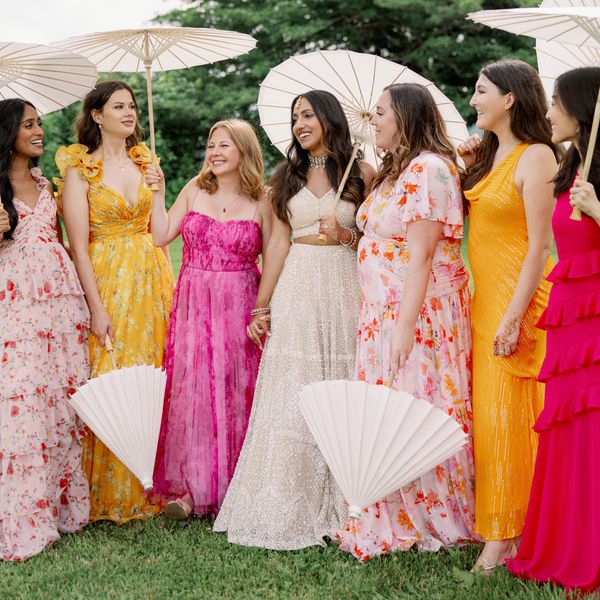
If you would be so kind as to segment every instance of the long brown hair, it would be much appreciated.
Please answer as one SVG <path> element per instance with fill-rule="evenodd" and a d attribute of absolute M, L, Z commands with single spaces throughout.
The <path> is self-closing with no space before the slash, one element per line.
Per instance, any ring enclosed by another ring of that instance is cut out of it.
<path fill-rule="evenodd" d="M 580 163 L 585 161 L 589 140 L 591 135 L 592 123 L 600 81 L 600 67 L 584 67 L 565 72 L 558 77 L 555 84 L 553 101 L 558 104 L 559 108 L 577 121 L 578 125 L 577 143 L 571 145 L 564 155 L 554 180 L 555 185 L 554 190 L 555 195 L 570 189 Z M 600 199 L 600 149 L 597 142 L 593 152 L 591 167 L 588 179 L 594 186 L 597 195 Z"/>
<path fill-rule="evenodd" d="M 264 164 L 260 145 L 254 129 L 251 124 L 241 119 L 220 120 L 212 126 L 208 138 L 207 147 L 215 131 L 220 128 L 225 129 L 240 153 L 240 160 L 239 169 L 241 189 L 243 193 L 254 200 L 258 200 L 264 189 Z M 218 182 L 205 158 L 205 160 L 196 181 L 199 187 L 207 191 L 211 194 L 218 190 Z"/>
<path fill-rule="evenodd" d="M 427 88 L 420 84 L 408 83 L 388 85 L 384 90 L 389 92 L 397 129 L 395 150 L 385 152 L 382 164 L 371 185 L 372 190 L 376 187 L 386 178 L 392 181 L 396 180 L 406 168 L 411 161 L 423 152 L 430 152 L 443 156 L 456 165 L 456 152 L 446 132 L 445 124 L 433 97 Z"/>
<path fill-rule="evenodd" d="M 515 101 L 508 111 L 511 133 L 520 141 L 532 144 L 539 143 L 549 146 L 557 157 L 558 153 L 556 146 L 551 141 L 551 128 L 545 116 L 547 109 L 547 103 L 544 90 L 539 76 L 535 69 L 523 61 L 510 59 L 493 62 L 483 67 L 479 74 L 484 76 L 492 82 L 499 90 L 502 95 L 512 93 Z M 467 171 L 464 183 L 464 189 L 470 189 L 491 170 L 496 152 L 499 144 L 496 134 L 490 131 L 485 131 L 480 145 L 477 151 L 475 164 Z"/>
<path fill-rule="evenodd" d="M 79 143 L 88 147 L 90 153 L 95 151 L 100 145 L 102 140 L 99 125 L 93 120 L 92 111 L 102 112 L 104 107 L 114 92 L 123 89 L 129 91 L 132 97 L 138 117 L 133 134 L 127 138 L 126 143 L 127 149 L 140 143 L 143 136 L 142 131 L 139 125 L 139 116 L 138 105 L 132 88 L 126 83 L 122 81 L 115 80 L 97 83 L 95 87 L 85 96 L 82 107 L 81 113 L 76 123 L 76 136 Z"/>
<path fill-rule="evenodd" d="M 310 104 L 323 130 L 323 145 L 327 151 L 326 172 L 331 185 L 336 191 L 350 158 L 353 150 L 348 123 L 340 103 L 334 95 L 326 91 L 314 90 L 299 95 L 292 101 L 290 124 L 292 120 L 294 107 L 300 97 L 305 98 Z M 287 151 L 287 159 L 279 165 L 269 182 L 271 187 L 270 196 L 273 208 L 278 218 L 288 224 L 290 216 L 288 205 L 289 201 L 306 183 L 309 165 L 309 152 L 303 149 L 292 132 L 292 141 Z M 364 184 L 357 160 L 352 167 L 340 200 L 353 203 L 357 210 L 363 200 Z M 363 158 L 361 153 L 358 158 Z"/>

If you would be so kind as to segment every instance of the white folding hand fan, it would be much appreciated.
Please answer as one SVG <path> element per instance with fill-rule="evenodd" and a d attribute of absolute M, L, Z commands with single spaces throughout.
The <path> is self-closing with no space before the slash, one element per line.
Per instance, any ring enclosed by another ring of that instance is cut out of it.
<path fill-rule="evenodd" d="M 459 451 L 467 442 L 467 436 L 457 422 L 441 410 L 404 392 L 396 391 L 384 386 L 368 384 L 361 381 L 336 380 L 319 382 L 303 386 L 300 394 L 299 407 L 324 457 L 349 505 L 350 518 L 360 518 L 363 509 L 406 485 Z"/>
<path fill-rule="evenodd" d="M 77 413 L 97 436 L 140 481 L 145 490 L 151 490 L 153 486 L 153 471 L 160 429 L 166 380 L 166 375 L 164 371 L 153 366 L 143 365 L 113 370 L 90 380 L 72 395 L 70 401 Z"/>

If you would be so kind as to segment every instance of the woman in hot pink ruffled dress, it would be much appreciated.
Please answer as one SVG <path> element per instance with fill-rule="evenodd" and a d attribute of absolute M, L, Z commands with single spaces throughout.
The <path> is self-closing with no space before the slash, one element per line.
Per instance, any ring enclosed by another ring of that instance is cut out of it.
<path fill-rule="evenodd" d="M 147 183 L 159 183 L 162 190 L 154 193 L 151 227 L 155 244 L 165 246 L 181 233 L 184 243 L 183 261 L 175 292 L 164 362 L 167 372 L 167 387 L 154 478 L 156 492 L 171 499 L 165 512 L 174 519 L 185 519 L 191 514 L 216 516 L 234 471 L 247 428 L 260 358 L 260 349 L 245 335 L 256 300 L 260 278 L 258 259 L 269 238 L 272 212 L 263 192 L 263 162 L 258 140 L 251 124 L 238 119 L 217 122 L 210 130 L 202 172 L 184 187 L 167 215 L 164 203 L 164 187 L 161 169 L 147 171 Z"/>
<path fill-rule="evenodd" d="M 59 532 L 76 532 L 89 521 L 89 487 L 81 466 L 80 424 L 67 399 L 71 389 L 84 383 L 88 376 L 87 335 L 89 316 L 81 287 L 69 257 L 61 244 L 56 216 L 56 206 L 51 187 L 39 168 L 29 168 L 43 154 L 43 134 L 36 109 L 30 103 L 16 99 L 0 101 L 0 297 L 0 560 L 17 561 L 36 555 L 60 537 Z"/>
<path fill-rule="evenodd" d="M 600 68 L 588 67 L 567 72 L 557 78 L 552 105 L 547 115 L 552 126 L 552 142 L 571 142 L 554 181 L 557 203 L 552 222 L 558 253 L 559 261 L 548 277 L 553 284 L 547 308 L 537 325 L 547 331 L 547 352 L 539 378 L 545 384 L 545 406 L 534 426 L 540 437 L 529 505 L 522 538 L 516 558 L 508 561 L 509 570 L 514 574 L 537 581 L 559 583 L 567 589 L 596 590 L 600 585 L 600 200 L 600 161 L 597 144 L 587 184 L 580 177 L 590 134 L 600 79 Z M 584 213 L 580 221 L 570 220 L 573 205 Z"/>

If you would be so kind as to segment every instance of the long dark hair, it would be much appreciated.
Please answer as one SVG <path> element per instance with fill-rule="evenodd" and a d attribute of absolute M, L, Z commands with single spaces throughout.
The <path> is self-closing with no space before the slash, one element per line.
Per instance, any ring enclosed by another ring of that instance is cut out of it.
<path fill-rule="evenodd" d="M 499 90 L 501 94 L 513 93 L 514 102 L 508 113 L 511 131 L 516 138 L 522 142 L 531 143 L 540 143 L 549 146 L 558 158 L 558 150 L 551 140 L 551 128 L 545 116 L 547 109 L 547 103 L 544 90 L 539 76 L 535 69 L 523 61 L 510 59 L 493 62 L 483 67 L 479 74 L 484 76 L 492 82 Z M 485 131 L 480 145 L 478 149 L 474 166 L 468 170 L 464 183 L 464 189 L 470 189 L 491 170 L 496 152 L 499 144 L 496 134 L 490 131 Z"/>
<path fill-rule="evenodd" d="M 26 100 L 18 99 L 9 99 L 0 101 L 0 197 L 3 205 L 9 217 L 10 230 L 3 234 L 3 239 L 11 239 L 18 222 L 18 213 L 14 205 L 14 194 L 9 175 L 15 143 L 26 106 L 30 106 L 35 109 L 34 105 Z M 32 165 L 38 164 L 36 160 L 31 159 Z"/>
<path fill-rule="evenodd" d="M 126 143 L 127 148 L 137 145 L 142 139 L 142 131 L 139 124 L 139 114 L 137 102 L 132 88 L 126 83 L 122 81 L 115 80 L 97 83 L 95 87 L 85 96 L 82 107 L 81 113 L 76 123 L 76 136 L 79 143 L 88 147 L 90 153 L 95 151 L 101 144 L 101 135 L 99 125 L 93 120 L 92 111 L 96 111 L 101 112 L 113 93 L 122 89 L 129 91 L 132 97 L 138 116 L 135 129 L 132 135 L 127 138 Z"/>
<path fill-rule="evenodd" d="M 447 134 L 444 122 L 433 97 L 427 88 L 419 84 L 406 83 L 387 86 L 384 90 L 389 92 L 397 129 L 396 139 L 397 143 L 394 151 L 387 151 L 384 156 L 382 165 L 372 183 L 372 189 L 376 188 L 385 178 L 395 181 L 407 167 L 410 162 L 422 152 L 427 151 L 443 156 L 456 165 L 456 152 Z"/>
<path fill-rule="evenodd" d="M 572 144 L 565 154 L 554 179 L 555 186 L 554 190 L 555 196 L 570 188 L 580 163 L 585 161 L 597 97 L 600 86 L 600 67 L 584 67 L 568 71 L 560 75 L 555 82 L 553 101 L 567 114 L 575 119 L 578 124 L 577 144 Z M 596 143 L 593 153 L 591 166 L 588 179 L 594 186 L 597 196 L 600 197 L 600 145 Z"/>
<path fill-rule="evenodd" d="M 353 148 L 347 119 L 337 98 L 329 92 L 318 90 L 312 90 L 297 96 L 291 104 L 291 116 L 292 118 L 295 105 L 299 98 L 303 97 L 309 102 L 323 130 L 323 145 L 327 151 L 326 172 L 331 185 L 336 191 L 351 156 Z M 303 149 L 292 133 L 292 141 L 287 151 L 287 160 L 279 165 L 268 183 L 271 187 L 270 196 L 273 208 L 278 218 L 288 224 L 290 216 L 288 205 L 289 201 L 306 183 L 309 165 L 309 152 Z M 355 204 L 356 208 L 363 202 L 364 184 L 358 162 L 355 160 L 340 199 Z"/>

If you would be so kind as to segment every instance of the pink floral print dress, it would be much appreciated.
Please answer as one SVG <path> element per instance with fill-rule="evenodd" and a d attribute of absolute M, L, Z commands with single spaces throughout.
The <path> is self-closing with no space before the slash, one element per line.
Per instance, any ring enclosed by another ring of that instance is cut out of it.
<path fill-rule="evenodd" d="M 470 367 L 471 353 L 468 276 L 461 254 L 461 239 L 463 235 L 463 210 L 457 170 L 448 160 L 431 153 L 422 153 L 412 161 L 391 188 L 385 182 L 369 196 L 358 212 L 357 223 L 364 234 L 358 248 L 358 270 L 361 289 L 361 300 L 356 362 L 356 378 L 372 383 L 388 385 L 430 402 L 456 419 L 470 436 L 472 427 Z M 471 444 L 409 485 L 366 509 L 360 520 L 349 520 L 342 531 L 335 532 L 342 550 L 349 552 L 363 562 L 374 556 L 416 545 L 420 550 L 433 550 L 474 539 L 473 454 Z M 409 258 L 406 237 L 407 223 L 421 219 L 443 222 L 443 231 L 434 255 L 425 298 L 416 323 L 415 344 L 406 364 L 391 382 L 391 336 L 401 303 Z"/>
<path fill-rule="evenodd" d="M 82 290 L 69 257 L 59 242 L 55 228 L 56 205 L 39 168 L 31 169 L 40 193 L 34 209 L 15 198 L 14 203 L 19 214 L 19 221 L 12 240 L 0 240 L 0 559 L 18 561 L 34 556 L 60 537 L 58 531 L 75 532 L 87 524 L 89 509 L 88 484 L 81 466 L 81 425 L 68 401 L 68 393 L 88 379 L 87 335 L 89 316 Z"/>

